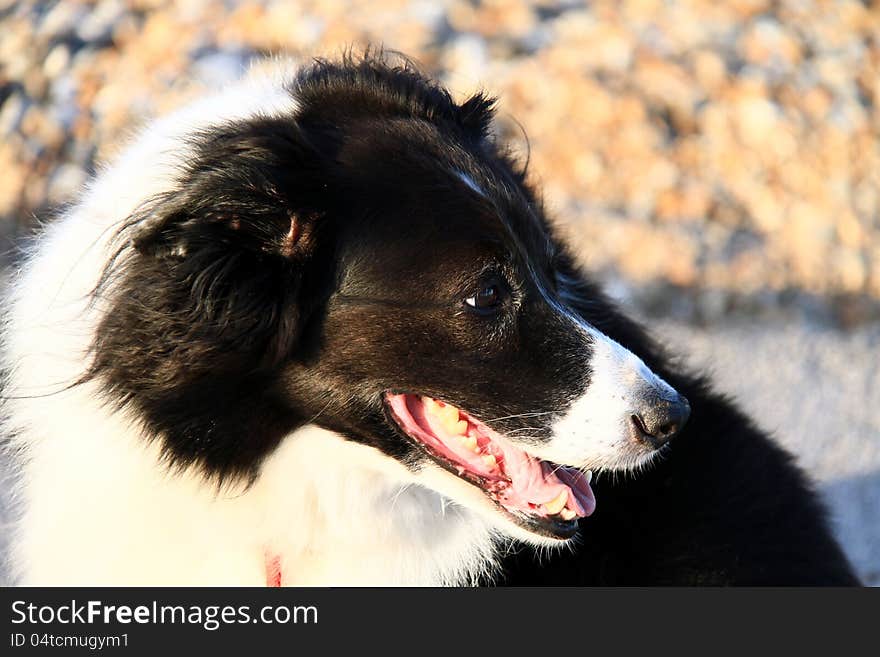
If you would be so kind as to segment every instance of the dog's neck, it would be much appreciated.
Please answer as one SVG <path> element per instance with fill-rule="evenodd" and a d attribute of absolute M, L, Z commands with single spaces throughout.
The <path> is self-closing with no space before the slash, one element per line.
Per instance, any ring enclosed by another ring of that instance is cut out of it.
<path fill-rule="evenodd" d="M 108 415 L 106 409 L 80 407 L 76 417 L 69 415 L 63 425 L 47 417 L 46 440 L 32 450 L 28 464 L 27 508 L 40 510 L 21 519 L 18 561 L 22 583 L 134 585 L 266 585 L 268 564 L 277 567 L 282 585 L 469 585 L 491 576 L 496 545 L 490 528 L 476 515 L 425 488 L 407 483 L 404 466 L 373 450 L 316 427 L 306 427 L 289 436 L 263 465 L 259 478 L 247 488 L 218 490 L 193 473 L 171 473 L 158 462 L 158 446 L 130 433 L 131 419 Z M 82 397 L 72 390 L 64 407 L 96 397 L 81 389 Z M 51 480 L 36 475 L 54 471 Z"/>
<path fill-rule="evenodd" d="M 314 427 L 307 427 L 290 436 L 265 465 L 253 491 L 271 512 L 268 551 L 279 556 L 282 584 L 356 583 L 361 584 L 472 584 L 491 573 L 495 546 L 490 529 L 478 516 L 431 491 L 407 481 L 407 469 L 375 450 L 346 440 L 333 433 Z"/>

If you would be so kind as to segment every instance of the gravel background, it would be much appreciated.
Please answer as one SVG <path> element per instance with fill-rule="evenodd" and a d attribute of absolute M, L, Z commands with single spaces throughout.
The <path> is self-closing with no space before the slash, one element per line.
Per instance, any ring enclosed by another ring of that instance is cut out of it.
<path fill-rule="evenodd" d="M 820 2 L 805 0 L 594 0 L 300 0 L 296 1 L 116 0 L 46 2 L 0 0 L 0 279 L 17 238 L 73 194 L 98 164 L 112 156 L 126 134 L 146 120 L 239 75 L 254 57 L 281 52 L 304 59 L 380 43 L 409 54 L 460 97 L 481 87 L 499 96 L 499 131 L 522 155 L 529 151 L 531 176 L 544 188 L 547 205 L 593 270 L 605 279 L 613 292 L 699 367 L 712 368 L 722 389 L 730 392 L 811 470 L 834 513 L 838 534 L 865 580 L 880 586 L 880 138 L 880 0 Z M 0 484 L 0 550 L 5 540 Z"/>
<path fill-rule="evenodd" d="M 697 299 L 689 308 L 693 317 L 718 317 L 732 308 L 812 302 L 846 325 L 880 316 L 880 2 L 785 0 L 307 0 L 226 1 L 188 0 L 0 1 L 0 232 L 21 230 L 50 205 L 65 201 L 96 163 L 112 153 L 133 126 L 239 74 L 254 56 L 282 52 L 305 59 L 379 43 L 410 55 L 460 97 L 483 87 L 500 98 L 500 131 L 523 154 L 530 147 L 530 170 L 542 186 L 548 206 L 583 248 L 594 269 L 622 275 L 662 305 L 685 289 Z"/>

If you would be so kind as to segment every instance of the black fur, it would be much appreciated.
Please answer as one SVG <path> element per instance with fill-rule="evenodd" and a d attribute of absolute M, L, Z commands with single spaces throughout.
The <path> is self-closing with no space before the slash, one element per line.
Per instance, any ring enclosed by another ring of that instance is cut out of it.
<path fill-rule="evenodd" d="M 514 162 L 491 137 L 492 102 L 480 94 L 460 104 L 409 66 L 393 67 L 380 57 L 318 63 L 302 72 L 290 90 L 299 105 L 294 116 L 232 123 L 193 137 L 194 157 L 179 177 L 178 188 L 146 204 L 120 231 L 120 249 L 97 292 L 111 307 L 98 331 L 91 376 L 102 380 L 109 402 L 136 407 L 174 465 L 196 465 L 216 479 L 256 476 L 263 458 L 294 428 L 313 422 L 380 449 L 417 469 L 421 456 L 388 419 L 381 395 L 391 389 L 439 396 L 483 418 L 542 411 L 586 382 L 573 363 L 574 339 L 543 300 L 546 292 L 631 350 L 691 400 L 693 419 L 656 466 L 636 479 L 597 480 L 598 512 L 582 522 L 583 548 L 539 565 L 527 549 L 506 562 L 507 583 L 617 584 L 854 583 L 855 578 L 829 532 L 819 503 L 792 462 L 729 403 L 677 368 L 576 269 Z M 460 301 L 490 284 L 504 295 L 503 309 L 491 318 L 468 312 Z M 550 422 L 546 417 L 495 422 L 501 432 Z M 466 173 L 486 194 L 473 190 L 454 174 Z"/>

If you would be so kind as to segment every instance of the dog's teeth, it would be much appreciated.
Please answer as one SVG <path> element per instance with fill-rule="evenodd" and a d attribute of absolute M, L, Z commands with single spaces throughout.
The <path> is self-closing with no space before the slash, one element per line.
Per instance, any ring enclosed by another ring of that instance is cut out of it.
<path fill-rule="evenodd" d="M 453 406 L 426 396 L 422 396 L 421 400 L 427 411 L 433 415 L 443 418 L 454 416 L 457 420 L 458 414 L 458 409 Z"/>
<path fill-rule="evenodd" d="M 468 449 L 473 452 L 478 452 L 477 438 L 473 436 L 462 435 L 459 439 L 462 444 Z"/>
<path fill-rule="evenodd" d="M 497 460 L 494 455 L 488 454 L 490 455 L 483 455 L 482 458 L 483 463 L 490 469 L 494 469 L 497 465 Z"/>
<path fill-rule="evenodd" d="M 565 507 L 568 497 L 568 491 L 564 488 L 557 497 L 543 505 L 545 510 L 548 515 L 554 515 L 560 512 Z"/>
<path fill-rule="evenodd" d="M 459 420 L 451 425 L 448 429 L 450 434 L 455 435 L 466 435 L 468 428 L 468 422 L 465 420 Z"/>
<path fill-rule="evenodd" d="M 463 435 L 467 433 L 468 425 L 467 421 L 463 420 L 459 420 L 457 411 L 454 417 L 448 414 L 438 418 L 441 425 L 445 432 L 451 435 Z"/>
<path fill-rule="evenodd" d="M 421 399 L 423 405 L 428 412 L 434 415 L 439 415 L 441 410 L 439 405 L 437 401 L 430 397 L 422 396 Z"/>
<path fill-rule="evenodd" d="M 559 513 L 561 518 L 567 521 L 574 519 L 577 515 L 576 512 L 567 508 L 563 508 Z"/>
<path fill-rule="evenodd" d="M 587 470 L 584 474 L 584 478 L 587 484 L 589 485 L 592 479 L 593 474 L 591 470 Z"/>
<path fill-rule="evenodd" d="M 433 416 L 439 420 L 440 424 L 447 433 L 451 435 L 462 435 L 466 433 L 468 428 L 468 421 L 460 419 L 460 411 L 454 406 L 440 402 L 428 397 L 422 397 L 423 404 L 427 413 Z"/>

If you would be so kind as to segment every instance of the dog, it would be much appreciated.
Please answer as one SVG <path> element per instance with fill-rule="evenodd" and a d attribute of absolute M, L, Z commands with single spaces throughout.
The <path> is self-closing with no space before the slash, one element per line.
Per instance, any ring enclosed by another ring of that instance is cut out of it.
<path fill-rule="evenodd" d="M 10 288 L 3 333 L 4 431 L 18 468 L 15 489 L 20 511 L 12 543 L 11 563 L 17 582 L 28 585 L 110 585 L 855 584 L 857 579 L 827 525 L 824 510 L 793 460 L 702 379 L 684 372 L 582 272 L 548 220 L 524 170 L 492 132 L 494 101 L 479 93 L 459 103 L 405 60 L 370 53 L 293 68 L 277 62 L 257 69 L 240 83 L 149 125 L 34 241 Z"/>

